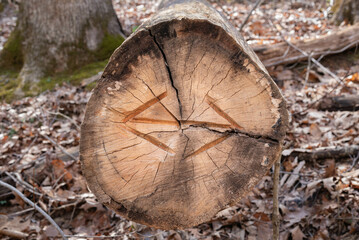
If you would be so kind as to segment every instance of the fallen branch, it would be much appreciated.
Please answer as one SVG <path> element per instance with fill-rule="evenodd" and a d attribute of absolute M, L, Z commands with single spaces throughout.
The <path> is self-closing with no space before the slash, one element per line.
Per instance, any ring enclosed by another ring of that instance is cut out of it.
<path fill-rule="evenodd" d="M 254 46 L 253 48 L 256 53 L 266 67 L 268 67 L 283 64 L 289 64 L 301 61 L 304 61 L 308 59 L 308 55 L 302 53 L 305 52 L 307 53 L 312 52 L 312 58 L 316 59 L 316 58 L 339 53 L 343 52 L 351 48 L 358 46 L 359 42 L 359 23 L 328 35 L 315 39 L 296 41 L 290 43 L 298 49 L 300 49 L 304 52 L 297 51 L 294 49 L 290 49 L 286 54 L 287 48 L 287 43 L 282 43 L 258 46 Z"/>
<path fill-rule="evenodd" d="M 296 46 L 292 43 L 287 40 L 282 33 L 274 24 L 271 19 L 270 21 L 271 23 L 275 28 L 278 32 L 282 38 L 287 44 L 288 45 L 300 53 L 308 59 L 308 58 L 316 65 L 320 68 L 326 73 L 335 79 L 337 82 L 342 83 L 342 81 L 340 78 L 327 68 L 325 67 L 318 61 L 313 57 L 311 57 L 311 55 L 314 56 L 315 54 L 313 53 L 309 54 L 300 48 Z M 359 43 L 359 40 L 356 42 Z M 286 55 L 285 57 L 287 57 Z"/>
<path fill-rule="evenodd" d="M 358 111 L 359 109 L 359 96 L 355 95 L 351 95 L 349 96 L 344 96 L 328 97 L 321 100 L 317 106 L 318 110 L 327 111 Z"/>
<path fill-rule="evenodd" d="M 285 150 L 281 153 L 284 158 L 293 157 L 298 157 L 298 161 L 300 161 L 304 160 L 307 162 L 319 160 L 332 158 L 337 160 L 340 159 L 345 158 L 349 158 L 358 154 L 359 152 L 359 146 L 357 145 L 352 145 L 354 146 L 342 147 L 325 147 L 317 148 L 313 150 L 307 149 L 289 149 Z"/>
<path fill-rule="evenodd" d="M 12 238 L 20 239 L 24 239 L 28 237 L 28 234 L 15 230 L 11 229 L 3 228 L 5 229 L 0 229 L 0 235 L 4 235 Z"/>
<path fill-rule="evenodd" d="M 67 238 L 62 230 L 50 216 L 43 210 L 30 200 L 25 196 L 18 190 L 14 187 L 0 180 L 0 185 L 14 192 L 27 203 L 31 206 L 32 206 L 41 214 L 56 228 L 63 239 L 67 239 Z"/>

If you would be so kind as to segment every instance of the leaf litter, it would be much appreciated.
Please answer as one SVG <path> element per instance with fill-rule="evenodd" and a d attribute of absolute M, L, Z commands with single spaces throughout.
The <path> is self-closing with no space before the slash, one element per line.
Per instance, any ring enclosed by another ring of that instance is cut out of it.
<path fill-rule="evenodd" d="M 73 160 L 70 156 L 78 157 L 79 135 L 79 127 L 84 116 L 84 110 L 91 93 L 84 88 L 64 84 L 53 91 L 15 101 L 10 104 L 4 103 L 0 104 L 0 179 L 14 186 L 48 213 L 66 233 L 74 239 L 87 239 L 91 236 L 112 236 L 116 239 L 271 239 L 272 190 L 273 184 L 270 171 L 251 192 L 237 204 L 222 211 L 210 222 L 186 230 L 164 231 L 151 228 L 127 220 L 100 204 L 88 189 L 78 160 Z M 359 232 L 359 175 L 358 156 L 352 155 L 344 159 L 335 157 L 320 159 L 300 159 L 290 154 L 295 149 L 314 150 L 328 147 L 339 148 L 359 145 L 359 113 L 346 111 L 318 111 L 316 105 L 324 96 L 359 95 L 359 61 L 354 59 L 350 63 L 348 67 L 330 67 L 332 71 L 342 80 L 340 84 L 334 79 L 313 66 L 311 70 L 311 79 L 305 84 L 305 64 L 272 67 L 268 69 L 271 75 L 281 88 L 291 114 L 289 130 L 286 138 L 287 154 L 283 155 L 280 182 L 279 206 L 281 217 L 280 239 L 349 239 Z M 280 22 L 291 39 L 304 39 L 326 34 L 337 28 L 328 23 L 328 8 L 304 4 L 305 5 L 284 3 L 276 8 L 269 4 L 264 4 L 256 10 L 248 23 L 244 28 L 244 38 L 251 44 L 269 44 L 282 41 L 276 30 L 269 25 L 268 16 L 272 16 L 274 23 Z M 40 215 L 13 193 L 4 188 L 0 188 L 0 231 L 5 230 L 17 231 L 26 234 L 31 239 L 55 238 L 59 236 L 55 228 Z M 113 0 L 114 6 L 125 32 L 129 34 L 156 11 L 157 1 L 147 1 Z M 211 3 L 238 28 L 252 6 L 224 1 Z M 5 41 L 14 26 L 15 18 L 8 18 L 6 28 L 0 25 Z M 327 65 L 335 66 L 335 56 L 325 59 Z M 4 41 L 0 37 L 0 46 Z"/>

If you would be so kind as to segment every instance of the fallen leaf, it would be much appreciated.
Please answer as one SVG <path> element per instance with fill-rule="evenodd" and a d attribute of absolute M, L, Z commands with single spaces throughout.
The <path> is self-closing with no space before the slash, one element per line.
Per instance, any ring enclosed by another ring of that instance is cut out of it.
<path fill-rule="evenodd" d="M 327 161 L 327 166 L 325 170 L 324 178 L 326 178 L 330 177 L 335 176 L 336 172 L 335 161 L 334 159 L 331 159 Z"/>
<path fill-rule="evenodd" d="M 290 231 L 292 236 L 292 239 L 295 240 L 303 240 L 303 239 L 305 236 L 301 230 L 300 230 L 299 226 L 297 226 Z"/>

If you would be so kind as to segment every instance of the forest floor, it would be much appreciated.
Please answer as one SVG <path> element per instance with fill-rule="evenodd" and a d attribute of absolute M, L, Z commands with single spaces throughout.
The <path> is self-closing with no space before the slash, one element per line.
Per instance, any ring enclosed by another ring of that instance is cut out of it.
<path fill-rule="evenodd" d="M 211 221 L 186 230 L 162 231 L 128 221 L 100 204 L 86 186 L 78 158 L 80 127 L 84 114 L 86 104 L 91 94 L 85 87 L 62 84 L 35 97 L 29 97 L 9 103 L 0 103 L 0 179 L 12 185 L 48 213 L 71 239 L 88 239 L 92 236 L 111 236 L 117 239 L 250 239 L 271 240 L 272 225 L 271 221 L 272 205 L 272 170 L 265 176 L 249 195 L 245 197 L 236 205 L 222 211 Z M 337 77 L 330 76 L 314 64 L 307 75 L 307 62 L 283 66 L 270 67 L 268 70 L 281 89 L 286 100 L 290 114 L 290 124 L 282 159 L 279 196 L 281 220 L 280 234 L 282 239 L 359 239 L 359 141 L 359 111 L 318 111 L 318 103 L 326 97 L 359 94 L 359 54 L 354 49 L 325 58 L 320 62 Z M 338 27 L 331 25 L 328 20 L 329 8 L 306 4 L 291 4 L 286 2 L 281 4 L 264 4 L 256 10 L 243 31 L 244 38 L 252 45 L 272 44 L 282 41 L 277 29 L 282 29 L 287 40 L 313 38 L 330 33 L 337 28 L 346 28 L 345 24 Z M 8 189 L 0 187 L 0 232 L 5 228 L 14 234 L 25 234 L 31 239 L 55 238 L 59 236 L 57 230 L 37 211 Z M 113 0 L 115 8 L 125 32 L 129 34 L 156 11 L 156 1 Z M 242 4 L 212 2 L 214 6 L 225 15 L 238 28 L 252 7 Z M 10 15 L 0 20 L 0 50 L 15 25 L 16 16 Z M 327 154 L 331 150 L 354 150 L 345 155 Z M 312 152 L 324 149 L 327 155 L 319 157 Z M 303 156 L 297 153 L 306 151 L 310 153 Z M 0 238 L 10 238 L 0 234 Z"/>

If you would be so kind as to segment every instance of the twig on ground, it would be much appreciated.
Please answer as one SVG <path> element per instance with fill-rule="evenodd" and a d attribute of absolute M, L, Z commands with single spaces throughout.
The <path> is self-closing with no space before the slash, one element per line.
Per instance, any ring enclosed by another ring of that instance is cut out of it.
<path fill-rule="evenodd" d="M 305 174 L 292 172 L 284 171 L 280 171 L 281 174 L 296 175 L 303 177 L 316 177 L 311 174 Z"/>
<path fill-rule="evenodd" d="M 77 124 L 75 120 L 74 120 L 70 117 L 60 112 L 53 112 L 45 110 L 50 114 L 55 115 L 59 115 L 67 119 L 73 123 L 76 127 L 79 131 L 80 130 L 80 126 Z"/>
<path fill-rule="evenodd" d="M 355 166 L 356 165 L 359 158 L 359 152 L 358 150 L 357 156 L 352 156 L 354 155 L 349 154 L 349 156 L 353 161 L 352 165 L 351 166 L 346 172 L 350 172 Z"/>
<path fill-rule="evenodd" d="M 32 206 L 49 221 L 58 231 L 64 240 L 68 238 L 66 236 L 60 227 L 57 224 L 44 210 L 39 207 L 25 196 L 17 189 L 9 184 L 6 183 L 0 180 L 0 185 L 4 187 L 9 189 L 14 192 L 27 203 L 31 206 Z"/>
<path fill-rule="evenodd" d="M 75 209 L 76 205 L 81 201 L 76 200 L 78 201 L 73 202 L 68 204 L 62 205 L 59 207 L 55 208 L 51 211 L 49 215 L 51 215 L 57 211 L 63 209 L 67 208 L 68 207 L 74 206 Z"/>
<path fill-rule="evenodd" d="M 312 52 L 311 52 L 308 57 L 308 63 L 306 75 L 305 80 L 304 86 L 306 86 L 310 75 L 311 65 Z"/>
<path fill-rule="evenodd" d="M 351 48 L 355 45 L 357 47 L 359 43 L 359 40 L 357 40 L 346 46 L 341 49 L 333 51 L 328 51 L 324 53 L 319 57 L 317 61 L 319 61 L 320 62 L 325 56 L 330 55 L 341 53 Z"/>
<path fill-rule="evenodd" d="M 35 210 L 35 208 L 29 208 L 27 209 L 13 213 L 8 215 L 8 217 L 12 217 L 24 214 L 25 213 Z"/>
<path fill-rule="evenodd" d="M 0 229 L 0 235 L 4 235 L 12 238 L 20 239 L 24 239 L 28 237 L 29 235 L 25 233 L 15 230 L 6 228 L 7 229 Z"/>
<path fill-rule="evenodd" d="M 241 32 L 244 26 L 245 26 L 253 12 L 260 4 L 262 1 L 263 0 L 257 0 L 257 1 L 251 10 L 248 14 L 246 18 L 241 25 L 239 31 Z"/>
<path fill-rule="evenodd" d="M 281 157 L 279 157 L 274 166 L 273 183 L 273 210 L 272 215 L 273 235 L 273 239 L 275 240 L 279 240 L 279 231 L 280 227 L 279 210 L 278 196 L 279 192 L 279 177 L 280 173 Z"/>
<path fill-rule="evenodd" d="M 66 170 L 60 177 L 58 177 L 52 187 L 54 189 L 56 189 L 56 187 L 61 179 L 67 174 Z"/>
<path fill-rule="evenodd" d="M 41 133 L 39 134 L 48 140 L 55 146 L 58 148 L 65 154 L 75 161 L 77 161 L 77 158 L 71 154 L 69 153 L 61 146 L 56 142 L 49 137 Z"/>
<path fill-rule="evenodd" d="M 36 191 L 36 189 L 32 186 L 26 182 L 21 179 L 20 178 L 17 174 L 15 174 L 16 178 L 12 176 L 12 174 L 6 171 L 4 173 L 8 176 L 14 181 L 21 185 L 23 187 L 28 191 L 36 195 L 40 196 L 44 195 Z"/>
<path fill-rule="evenodd" d="M 144 235 L 140 233 L 136 232 L 131 232 L 127 233 L 121 234 L 109 236 L 90 236 L 72 235 L 66 235 L 66 237 L 73 238 L 83 238 L 81 239 L 87 238 L 85 239 L 94 238 L 100 239 L 117 238 L 122 238 L 131 234 L 136 234 L 140 236 L 141 238 L 146 239 L 152 238 L 157 236 L 162 233 L 160 233 L 149 235 Z"/>
<path fill-rule="evenodd" d="M 27 148 L 28 148 L 26 152 L 24 152 L 18 160 L 17 159 L 13 165 L 15 165 L 22 160 L 25 155 L 29 152 L 32 146 L 36 141 L 38 137 L 37 133 L 35 137 Z"/>

